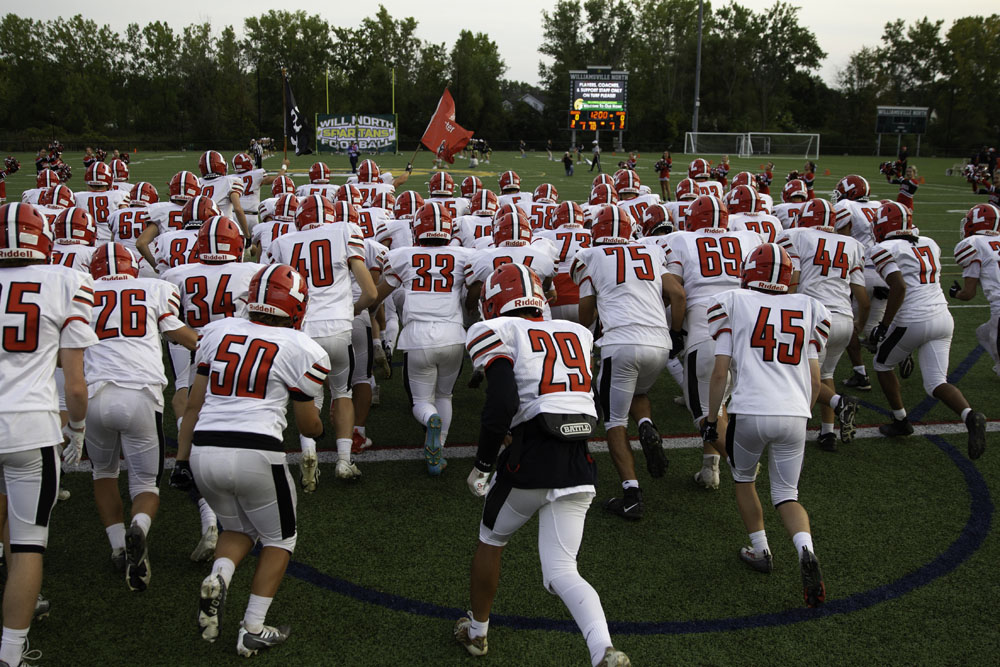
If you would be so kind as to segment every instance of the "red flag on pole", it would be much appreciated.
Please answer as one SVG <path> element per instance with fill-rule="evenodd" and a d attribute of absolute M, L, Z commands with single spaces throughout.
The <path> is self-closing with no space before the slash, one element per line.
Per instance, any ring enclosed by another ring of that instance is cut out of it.
<path fill-rule="evenodd" d="M 455 122 L 455 103 L 450 93 L 446 88 L 422 137 L 421 142 L 426 148 L 450 163 L 454 162 L 454 154 L 462 150 L 468 143 L 474 133 L 463 128 Z"/>

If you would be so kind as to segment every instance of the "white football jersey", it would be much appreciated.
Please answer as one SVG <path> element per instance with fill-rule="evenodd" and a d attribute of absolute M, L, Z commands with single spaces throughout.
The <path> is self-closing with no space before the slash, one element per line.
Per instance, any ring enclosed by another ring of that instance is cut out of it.
<path fill-rule="evenodd" d="M 74 193 L 76 207 L 87 210 L 93 218 L 98 231 L 99 244 L 106 243 L 110 238 L 110 230 L 108 223 L 112 212 L 120 208 L 126 207 L 130 202 L 130 193 L 126 191 L 115 190 L 100 192 L 94 192 L 90 191 Z"/>
<path fill-rule="evenodd" d="M 359 220 L 358 225 L 365 239 L 375 239 L 386 222 L 393 218 L 383 208 L 364 208 L 359 210 Z"/>
<path fill-rule="evenodd" d="M 762 199 L 764 212 L 768 213 L 773 215 L 774 207 L 773 197 L 769 194 L 758 192 L 759 197 Z"/>
<path fill-rule="evenodd" d="M 466 282 L 470 285 L 476 282 L 485 282 L 490 275 L 499 267 L 508 263 L 515 263 L 527 266 L 534 270 L 543 283 L 553 278 L 555 274 L 555 266 L 551 255 L 547 248 L 524 242 L 514 242 L 508 241 L 498 247 L 490 247 L 477 251 L 466 270 Z"/>
<path fill-rule="evenodd" d="M 533 202 L 533 192 L 519 191 L 521 192 L 502 194 L 498 195 L 498 207 L 505 204 L 518 205 L 522 203 L 529 204 Z"/>
<path fill-rule="evenodd" d="M 277 237 L 290 233 L 294 233 L 297 229 L 293 222 L 272 221 L 261 222 L 254 226 L 251 232 L 252 242 L 259 245 L 261 249 L 260 256 L 262 259 L 272 243 Z"/>
<path fill-rule="evenodd" d="M 584 326 L 565 320 L 540 321 L 515 317 L 500 317 L 473 324 L 468 331 L 466 347 L 476 368 L 486 368 L 496 359 L 512 360 L 518 392 L 518 409 L 511 422 L 512 428 L 542 413 L 597 415 L 591 388 L 592 380 L 590 361 L 593 348 L 593 336 Z"/>
<path fill-rule="evenodd" d="M 356 225 L 348 223 L 333 223 L 298 231 L 293 234 L 277 237 L 269 247 L 265 262 L 289 264 L 307 279 L 309 302 L 302 328 L 311 337 L 326 337 L 350 329 L 354 314 L 354 304 L 350 287 L 350 261 L 364 261 L 364 244 L 360 229 Z"/>
<path fill-rule="evenodd" d="M 715 355 L 731 356 L 732 389 L 728 412 L 739 415 L 811 417 L 812 381 L 808 359 L 816 359 L 826 344 L 830 331 L 830 314 L 820 302 L 804 294 L 768 294 L 752 290 L 734 289 L 718 295 L 708 309 L 711 334 L 715 341 Z"/>
<path fill-rule="evenodd" d="M 763 243 L 771 243 L 775 242 L 783 228 L 781 221 L 775 216 L 764 213 L 738 213 L 729 215 L 728 228 L 733 231 L 750 231 L 759 235 Z"/>
<path fill-rule="evenodd" d="M 492 216 L 466 215 L 459 218 L 453 221 L 453 239 L 452 244 L 456 244 L 468 248 L 474 248 L 478 240 L 483 238 L 492 237 L 492 230 L 493 220 Z"/>
<path fill-rule="evenodd" d="M 551 218 L 558 204 L 543 202 L 536 202 L 529 199 L 517 203 L 518 208 L 524 211 L 530 222 L 532 230 L 548 229 L 552 229 Z"/>
<path fill-rule="evenodd" d="M 597 345 L 634 344 L 670 349 L 669 327 L 666 320 L 662 289 L 662 275 L 667 272 L 664 252 L 660 247 L 631 243 L 627 245 L 606 244 L 579 250 L 572 265 L 571 277 L 580 287 L 580 298 L 595 295 L 597 310 L 603 329 L 603 335 Z"/>
<path fill-rule="evenodd" d="M 795 226 L 805 202 L 792 202 L 788 203 L 782 203 L 778 204 L 773 207 L 773 214 L 780 222 L 783 229 L 789 229 Z"/>
<path fill-rule="evenodd" d="M 259 221 L 258 224 L 267 220 L 273 215 L 278 198 L 276 197 L 272 197 L 261 201 L 258 205 L 256 209 Z"/>
<path fill-rule="evenodd" d="M 836 229 L 842 229 L 849 221 L 851 225 L 851 236 L 861 242 L 867 252 L 875 244 L 873 226 L 876 220 L 878 210 L 881 205 L 878 201 L 862 202 L 847 200 L 841 200 L 834 205 L 834 210 L 836 214 Z"/>
<path fill-rule="evenodd" d="M 592 247 L 592 231 L 579 224 L 567 224 L 555 229 L 541 230 L 534 234 L 536 239 L 544 239 L 552 243 L 555 249 L 556 274 L 569 274 L 573 261 L 577 253 L 582 249 Z"/>
<path fill-rule="evenodd" d="M 169 202 L 159 202 L 149 205 L 146 210 L 150 223 L 155 225 L 159 234 L 163 234 L 173 231 L 178 231 L 183 229 L 184 224 L 182 216 L 183 205 L 173 203 Z"/>
<path fill-rule="evenodd" d="M 335 184 L 329 183 L 327 184 L 305 184 L 296 188 L 295 194 L 297 198 L 301 198 L 313 195 L 319 195 L 327 198 L 334 202 L 336 194 L 340 187 Z"/>
<path fill-rule="evenodd" d="M 108 221 L 107 226 L 110 232 L 110 240 L 125 245 L 137 256 L 136 241 L 150 222 L 149 214 L 145 207 L 131 207 L 117 210 L 112 213 Z"/>
<path fill-rule="evenodd" d="M 792 261 L 793 269 L 800 272 L 797 292 L 812 296 L 827 307 L 830 312 L 853 317 L 851 301 L 851 285 L 865 286 L 864 270 L 865 258 L 864 249 L 856 239 L 835 232 L 830 228 L 812 228 L 806 227 L 787 230 L 782 233 L 777 242 L 787 251 Z"/>
<path fill-rule="evenodd" d="M 56 218 L 63 209 L 35 204 L 33 207 L 50 225 L 53 224 Z"/>
<path fill-rule="evenodd" d="M 724 200 L 724 190 L 720 181 L 698 181 L 696 183 L 699 195 L 708 195 L 713 196 L 722 201 Z"/>
<path fill-rule="evenodd" d="M 133 187 L 133 184 L 126 181 L 117 181 L 112 183 L 112 189 L 125 192 L 130 195 L 131 191 Z"/>
<path fill-rule="evenodd" d="M 389 194 L 395 194 L 395 187 L 390 183 L 370 183 L 362 184 L 354 183 L 361 196 L 362 201 L 367 205 L 376 195 L 384 193 Z"/>
<path fill-rule="evenodd" d="M 620 200 L 617 205 L 623 211 L 629 214 L 633 222 L 633 227 L 641 230 L 642 222 L 644 213 L 647 208 L 652 205 L 661 203 L 659 195 L 647 194 L 638 196 L 628 200 Z"/>
<path fill-rule="evenodd" d="M 198 229 L 183 229 L 157 236 L 150 245 L 150 251 L 156 261 L 156 273 L 161 274 L 168 269 L 185 264 L 197 262 L 197 245 Z"/>
<path fill-rule="evenodd" d="M 226 318 L 207 325 L 202 329 L 195 359 L 197 373 L 208 377 L 205 399 L 195 428 L 196 432 L 245 433 L 271 438 L 280 452 L 290 395 L 313 398 L 322 395 L 324 383 L 331 365 L 327 353 L 306 335 L 294 329 L 261 325 L 239 318 Z"/>
<path fill-rule="evenodd" d="M 175 286 L 180 298 L 180 317 L 189 326 L 197 330 L 214 321 L 228 317 L 246 318 L 248 289 L 253 276 L 266 265 L 248 262 L 230 262 L 219 264 L 207 264 L 196 261 L 174 267 L 162 273 L 161 278 Z"/>
<path fill-rule="evenodd" d="M 29 188 L 31 189 L 24 190 L 21 195 L 21 203 L 37 205 L 39 198 L 48 188 Z"/>
<path fill-rule="evenodd" d="M 55 374 L 59 348 L 87 348 L 98 342 L 90 326 L 93 304 L 93 281 L 89 274 L 58 265 L 31 265 L 16 268 L 0 268 L 0 291 L 6 305 L 0 312 L 0 329 L 3 338 L 0 348 L 0 376 L 6 380 L 0 384 L 0 419 L 17 414 L 32 412 L 44 413 L 33 426 L 32 432 L 10 432 L 0 439 L 0 451 L 11 452 L 62 442 Z"/>
<path fill-rule="evenodd" d="M 68 244 L 54 243 L 50 254 L 49 263 L 64 266 L 89 274 L 91 261 L 93 255 L 96 251 L 96 247 L 77 244 Z"/>
<path fill-rule="evenodd" d="M 928 321 L 944 315 L 948 316 L 947 303 L 940 284 L 941 271 L 940 248 L 932 238 L 921 236 L 914 242 L 903 239 L 890 239 L 874 245 L 868 252 L 868 258 L 883 279 L 895 272 L 900 272 L 906 287 L 904 300 L 892 322 L 900 325 Z"/>
<path fill-rule="evenodd" d="M 664 205 L 670 213 L 673 221 L 674 225 L 676 231 L 683 231 L 685 226 L 687 211 L 693 200 L 677 200 L 666 202 Z"/>
<path fill-rule="evenodd" d="M 954 255 L 957 263 L 963 270 L 963 278 L 974 278 L 978 280 L 982 288 L 984 295 L 988 301 L 993 315 L 1000 313 L 1000 236 L 977 234 L 962 240 L 955 246 Z"/>
<path fill-rule="evenodd" d="M 157 389 L 156 396 L 162 406 L 162 389 L 167 383 L 162 360 L 160 333 L 180 329 L 184 324 L 177 318 L 180 301 L 175 285 L 153 278 L 133 278 L 123 274 L 99 279 L 94 282 L 94 304 L 91 325 L 99 341 L 97 345 L 87 349 L 85 353 L 86 379 L 92 396 L 100 383 L 108 382 L 130 386 L 148 386 Z"/>
<path fill-rule="evenodd" d="M 232 178 L 238 180 L 241 185 L 242 193 L 240 198 L 241 206 L 245 213 L 257 213 L 260 200 L 260 191 L 264 177 L 266 176 L 266 170 L 262 169 L 253 169 L 246 172 L 235 174 Z"/>
<path fill-rule="evenodd" d="M 381 231 L 376 230 L 375 240 L 382 244 L 391 250 L 405 247 L 409 247 L 413 245 L 412 231 L 412 221 L 408 219 L 387 219 Z"/>
<path fill-rule="evenodd" d="M 202 178 L 202 190 L 201 195 L 210 198 L 216 203 L 221 215 L 234 219 L 233 204 L 230 195 L 234 192 L 242 198 L 244 184 L 239 176 L 222 175 L 211 178 Z"/>
<path fill-rule="evenodd" d="M 466 271 L 475 253 L 469 249 L 453 246 L 416 246 L 390 250 L 385 278 L 387 283 L 405 291 L 404 307 L 401 314 L 402 324 L 397 347 L 404 350 L 439 347 L 464 343 L 462 291 Z"/>
<path fill-rule="evenodd" d="M 433 196 L 426 199 L 424 203 L 433 203 L 440 204 L 448 213 L 452 220 L 470 214 L 470 204 L 469 200 L 463 197 L 443 197 Z"/>

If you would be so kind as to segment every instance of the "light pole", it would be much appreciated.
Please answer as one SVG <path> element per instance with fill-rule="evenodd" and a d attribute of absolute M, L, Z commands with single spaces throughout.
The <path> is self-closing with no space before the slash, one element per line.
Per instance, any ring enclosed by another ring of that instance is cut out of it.
<path fill-rule="evenodd" d="M 701 63 L 702 40 L 703 24 L 703 1 L 699 0 L 698 17 L 698 32 L 695 73 L 694 96 L 694 105 L 692 121 L 692 151 L 697 154 L 697 137 L 699 117 L 700 99 L 700 85 Z"/>

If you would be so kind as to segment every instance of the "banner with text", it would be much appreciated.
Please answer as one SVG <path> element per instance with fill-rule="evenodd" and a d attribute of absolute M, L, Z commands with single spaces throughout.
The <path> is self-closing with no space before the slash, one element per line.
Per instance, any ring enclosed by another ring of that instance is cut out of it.
<path fill-rule="evenodd" d="M 397 132 L 395 116 L 391 114 L 316 114 L 316 140 L 318 153 L 344 153 L 356 141 L 361 152 L 395 153 L 397 149 Z"/>

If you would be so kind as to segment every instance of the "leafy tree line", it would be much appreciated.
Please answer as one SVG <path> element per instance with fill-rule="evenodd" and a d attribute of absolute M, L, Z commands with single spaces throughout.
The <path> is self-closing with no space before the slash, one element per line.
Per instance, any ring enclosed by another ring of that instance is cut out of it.
<path fill-rule="evenodd" d="M 327 80 L 331 113 L 386 113 L 392 109 L 392 76 L 395 69 L 395 101 L 403 142 L 412 144 L 421 134 L 442 90 L 448 85 L 456 101 L 458 122 L 501 147 L 524 138 L 538 148 L 548 138 L 561 147 L 568 143 L 569 70 L 599 64 L 629 71 L 630 126 L 625 143 L 646 148 L 682 148 L 693 106 L 698 0 L 560 0 L 541 13 L 544 35 L 537 49 L 547 59 L 539 64 L 540 88 L 505 78 L 506 67 L 497 46 L 486 34 L 460 30 L 452 46 L 417 39 L 417 20 L 392 17 L 383 6 L 356 26 L 338 26 L 305 11 L 273 11 L 245 19 L 241 37 L 231 25 L 215 31 L 208 23 L 174 26 L 163 23 L 131 24 L 121 33 L 82 16 L 42 22 L 10 13 L 0 19 L 0 138 L 8 140 L 100 141 L 127 138 L 151 147 L 244 145 L 249 136 L 281 136 L 281 67 L 287 67 L 300 109 L 307 115 L 325 111 Z M 858 48 L 831 87 L 817 75 L 825 55 L 811 30 L 799 22 L 798 9 L 780 0 L 760 13 L 737 4 L 704 8 L 700 127 L 702 131 L 822 132 L 824 149 L 864 154 L 873 151 L 876 104 L 930 106 L 933 116 L 924 142 L 925 152 L 961 153 L 984 142 L 1000 144 L 1000 96 L 994 91 L 1000 68 L 1000 15 L 964 17 L 946 28 L 941 20 L 887 23 L 881 43 Z M 541 115 L 519 99 L 529 91 L 547 104 Z"/>

